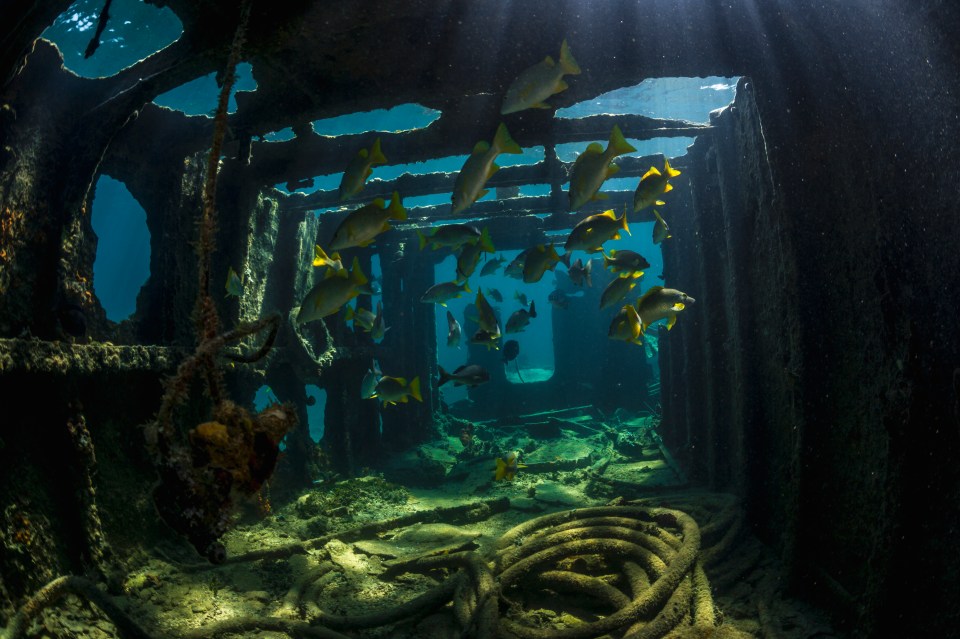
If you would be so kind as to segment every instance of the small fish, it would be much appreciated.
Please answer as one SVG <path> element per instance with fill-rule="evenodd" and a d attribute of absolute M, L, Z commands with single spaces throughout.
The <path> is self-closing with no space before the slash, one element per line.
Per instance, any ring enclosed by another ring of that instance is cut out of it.
<path fill-rule="evenodd" d="M 543 100 L 568 88 L 562 76 L 568 74 L 576 75 L 582 72 L 570 51 L 565 39 L 560 48 L 559 64 L 549 57 L 523 70 L 507 89 L 500 112 L 505 115 L 531 108 L 553 108 Z"/>
<path fill-rule="evenodd" d="M 573 265 L 568 267 L 568 275 L 572 283 L 576 286 L 583 286 L 585 283 L 587 287 L 592 287 L 591 270 L 592 272 L 592 260 L 588 260 L 585 266 L 582 259 L 578 259 Z"/>
<path fill-rule="evenodd" d="M 495 301 L 499 303 L 503 303 L 503 297 L 501 293 L 498 289 L 492 288 L 488 288 L 487 292 L 490 297 Z"/>
<path fill-rule="evenodd" d="M 226 297 L 240 297 L 243 293 L 243 284 L 241 279 L 233 268 L 229 267 L 225 285 L 226 293 Z"/>
<path fill-rule="evenodd" d="M 470 343 L 484 346 L 488 349 L 500 349 L 496 341 L 502 337 L 498 328 L 496 332 L 487 331 L 479 328 L 470 338 Z"/>
<path fill-rule="evenodd" d="M 637 285 L 634 277 L 615 277 L 604 290 L 601 296 L 600 305 L 600 310 L 618 303 L 625 298 L 628 293 Z"/>
<path fill-rule="evenodd" d="M 523 281 L 526 283 L 534 283 L 540 281 L 547 270 L 554 270 L 560 258 L 553 244 L 546 246 L 541 244 L 534 247 L 532 251 L 528 254 L 524 263 L 523 274 Z"/>
<path fill-rule="evenodd" d="M 486 182 L 499 168 L 495 163 L 496 158 L 500 153 L 523 154 L 522 149 L 510 136 L 504 124 L 501 123 L 496 132 L 492 145 L 484 141 L 478 142 L 456 178 L 452 195 L 452 213 L 456 214 L 468 208 L 478 199 L 484 196 L 488 191 L 483 189 Z"/>
<path fill-rule="evenodd" d="M 344 317 L 345 322 L 353 321 L 355 331 L 358 326 L 367 332 L 371 332 L 374 323 L 375 317 L 374 313 L 367 309 L 359 306 L 355 308 L 347 305 Z"/>
<path fill-rule="evenodd" d="M 483 243 L 484 252 L 494 253 L 494 249 L 489 233 L 486 227 L 481 231 L 475 226 L 464 224 L 446 224 L 435 228 L 429 236 L 418 229 L 419 246 L 422 251 L 429 243 L 434 250 L 444 247 L 450 247 L 454 252 L 466 244 L 475 244 L 479 242 Z"/>
<path fill-rule="evenodd" d="M 460 324 L 449 310 L 447 312 L 448 327 L 447 342 L 447 346 L 460 348 L 462 329 Z"/>
<path fill-rule="evenodd" d="M 372 326 L 370 330 L 371 338 L 376 342 L 380 342 L 385 337 L 385 333 L 390 329 L 385 324 L 385 318 L 384 320 L 382 301 L 378 301 L 377 306 L 377 310 L 373 320 Z"/>
<path fill-rule="evenodd" d="M 646 332 L 650 325 L 659 320 L 666 319 L 668 330 L 672 329 L 676 321 L 676 314 L 683 310 L 687 305 L 696 302 L 693 298 L 676 289 L 670 289 L 659 286 L 654 286 L 642 295 L 636 302 L 636 307 L 641 323 L 641 332 Z"/>
<path fill-rule="evenodd" d="M 329 246 L 329 250 L 336 251 L 352 247 L 364 247 L 373 243 L 379 234 L 391 228 L 389 220 L 406 220 L 407 216 L 398 193 L 394 190 L 389 208 L 381 197 L 372 202 L 350 213 L 339 225 Z"/>
<path fill-rule="evenodd" d="M 458 367 L 452 374 L 445 371 L 443 367 L 439 367 L 440 379 L 439 377 L 438 387 L 443 385 L 449 381 L 453 381 L 454 386 L 477 386 L 490 380 L 490 374 L 484 367 L 474 364 L 468 364 Z"/>
<path fill-rule="evenodd" d="M 508 340 L 503 344 L 502 361 L 505 364 L 516 359 L 519 354 L 520 350 L 519 344 L 517 340 Z"/>
<path fill-rule="evenodd" d="M 371 367 L 364 376 L 361 383 L 361 399 L 369 399 L 374 397 L 376 392 L 376 387 L 382 376 L 382 374 L 375 360 Z"/>
<path fill-rule="evenodd" d="M 621 217 L 617 218 L 612 209 L 599 214 L 591 215 L 580 221 L 572 230 L 564 246 L 566 252 L 569 253 L 575 250 L 582 250 L 590 253 L 601 252 L 603 243 L 611 239 L 615 240 L 621 238 L 620 231 L 622 230 L 630 234 L 625 210 Z"/>
<path fill-rule="evenodd" d="M 402 377 L 397 377 L 383 376 L 378 382 L 375 387 L 373 397 L 380 399 L 383 404 L 393 405 L 399 403 L 407 403 L 408 397 L 412 397 L 418 401 L 422 402 L 419 376 L 415 377 L 408 384 L 406 379 Z"/>
<path fill-rule="evenodd" d="M 518 469 L 527 467 L 525 465 L 518 463 L 518 453 L 512 450 L 505 458 L 496 458 L 495 481 L 505 480 L 512 481 L 517 473 Z"/>
<path fill-rule="evenodd" d="M 456 277 L 457 281 L 465 281 L 474 273 L 483 249 L 478 242 L 473 244 L 466 244 L 462 246 L 457 256 L 457 260 Z"/>
<path fill-rule="evenodd" d="M 467 282 L 459 283 L 455 281 L 438 283 L 431 287 L 421 296 L 420 301 L 424 303 L 436 303 L 446 307 L 446 302 L 454 298 L 459 298 L 463 292 L 471 293 Z"/>
<path fill-rule="evenodd" d="M 504 276 L 522 279 L 524 266 L 525 261 L 530 249 L 526 249 L 519 253 L 507 266 L 504 271 Z"/>
<path fill-rule="evenodd" d="M 537 318 L 535 304 L 532 300 L 528 309 L 521 309 L 514 312 L 508 320 L 505 329 L 506 333 L 522 332 L 529 323 L 531 318 Z"/>
<path fill-rule="evenodd" d="M 313 267 L 326 267 L 331 268 L 336 271 L 340 271 L 344 269 L 339 253 L 335 252 L 330 256 L 327 256 L 323 249 L 319 245 L 315 245 L 315 255 L 313 261 Z"/>
<path fill-rule="evenodd" d="M 670 233 L 669 228 L 666 223 L 657 211 L 654 209 L 654 215 L 656 219 L 653 229 L 653 240 L 654 244 L 660 244 L 665 239 L 672 237 Z"/>
<path fill-rule="evenodd" d="M 528 306 L 528 302 L 526 294 L 515 290 L 514 297 L 520 304 L 522 306 Z"/>
<path fill-rule="evenodd" d="M 343 201 L 359 193 L 364 187 L 365 182 L 372 173 L 372 166 L 378 164 L 384 164 L 388 161 L 381 151 L 380 138 L 377 138 L 370 149 L 361 149 L 348 164 L 340 183 L 339 190 L 339 200 Z"/>
<path fill-rule="evenodd" d="M 640 318 L 635 308 L 632 304 L 627 304 L 615 315 L 609 327 L 608 336 L 611 339 L 621 340 L 637 344 L 642 344 L 643 342 Z"/>
<path fill-rule="evenodd" d="M 370 284 L 360 267 L 358 258 L 355 257 L 350 271 L 345 270 L 337 272 L 332 269 L 327 270 L 324 278 L 309 291 L 302 302 L 296 320 L 298 325 L 319 319 L 335 313 L 352 299 L 361 293 L 361 289 Z"/>
<path fill-rule="evenodd" d="M 558 289 L 551 292 L 548 297 L 548 302 L 557 308 L 564 309 L 568 308 L 571 299 L 561 290 Z"/>
<path fill-rule="evenodd" d="M 499 339 L 501 333 L 498 321 L 492 307 L 483 295 L 482 290 L 478 290 L 475 304 L 478 314 L 477 323 L 480 330 L 489 334 L 494 339 Z"/>
<path fill-rule="evenodd" d="M 488 260 L 481 269 L 480 276 L 492 275 L 497 271 L 502 264 L 506 262 L 506 259 L 501 255 L 500 257 Z"/>
<path fill-rule="evenodd" d="M 620 169 L 611 161 L 616 157 L 623 154 L 636 151 L 634 147 L 627 142 L 618 126 L 614 125 L 606 150 L 597 142 L 591 143 L 584 152 L 578 156 L 571 171 L 569 193 L 569 210 L 576 210 L 591 200 L 605 199 L 609 196 L 597 192 L 607 178 L 617 173 Z"/>
<path fill-rule="evenodd" d="M 664 206 L 665 202 L 659 199 L 659 196 L 672 190 L 673 186 L 669 183 L 669 179 L 679 176 L 681 172 L 671 167 L 668 160 L 664 157 L 664 169 L 662 173 L 655 167 L 651 167 L 641 178 L 634 196 L 634 213 L 652 205 Z"/>
<path fill-rule="evenodd" d="M 614 274 L 627 274 L 638 277 L 643 273 L 645 269 L 650 267 L 649 262 L 637 252 L 630 250 L 611 250 L 608 257 L 604 252 L 603 256 L 605 268 L 609 268 Z"/>

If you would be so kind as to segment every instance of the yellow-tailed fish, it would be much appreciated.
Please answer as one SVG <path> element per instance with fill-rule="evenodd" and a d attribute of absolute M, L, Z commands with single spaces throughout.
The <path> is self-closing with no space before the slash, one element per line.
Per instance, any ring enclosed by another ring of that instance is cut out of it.
<path fill-rule="evenodd" d="M 469 244 L 462 246 L 457 256 L 456 281 L 465 281 L 473 274 L 479 261 L 480 255 L 482 251 L 478 244 Z"/>
<path fill-rule="evenodd" d="M 447 310 L 448 329 L 447 342 L 447 347 L 453 347 L 460 348 L 462 329 L 460 324 L 449 310 Z"/>
<path fill-rule="evenodd" d="M 328 269 L 325 273 L 325 278 L 313 287 L 307 294 L 302 302 L 297 317 L 297 323 L 301 324 L 319 319 L 335 313 L 344 305 L 362 292 L 369 282 L 359 264 L 359 260 L 355 257 L 350 271 L 345 270 L 339 271 Z"/>
<path fill-rule="evenodd" d="M 424 303 L 436 303 L 446 307 L 446 302 L 454 298 L 459 298 L 463 292 L 469 293 L 472 292 L 469 288 L 467 282 L 459 283 L 454 281 L 452 282 L 444 282 L 436 284 L 428 289 L 421 297 L 420 301 Z"/>
<path fill-rule="evenodd" d="M 374 341 L 378 342 L 382 340 L 389 329 L 385 324 L 382 302 L 378 300 L 377 308 L 370 331 L 371 337 Z"/>
<path fill-rule="evenodd" d="M 641 330 L 645 332 L 652 323 L 666 318 L 668 330 L 672 329 L 676 321 L 676 315 L 688 305 L 695 302 L 693 298 L 676 289 L 671 289 L 660 286 L 654 286 L 640 297 L 635 304 L 641 321 Z"/>
<path fill-rule="evenodd" d="M 665 239 L 672 237 L 670 233 L 669 228 L 666 223 L 657 211 L 654 208 L 655 223 L 653 229 L 653 240 L 654 244 L 659 244 Z"/>
<path fill-rule="evenodd" d="M 632 304 L 627 304 L 617 313 L 613 319 L 609 328 L 608 335 L 610 339 L 622 340 L 636 344 L 643 344 L 641 322 L 637 311 Z"/>
<path fill-rule="evenodd" d="M 543 100 L 568 88 L 562 76 L 567 74 L 580 75 L 581 71 L 570 51 L 565 39 L 561 45 L 558 64 L 549 55 L 542 61 L 523 70 L 507 89 L 501 109 L 501 114 L 509 114 L 529 108 L 552 108 Z"/>
<path fill-rule="evenodd" d="M 499 350 L 499 346 L 497 342 L 503 336 L 499 333 L 499 329 L 495 332 L 486 331 L 482 329 L 478 329 L 471 337 L 469 341 L 472 344 L 482 345 L 489 349 Z"/>
<path fill-rule="evenodd" d="M 592 287 L 592 281 L 591 276 L 593 259 L 589 259 L 584 266 L 582 259 L 578 259 L 574 264 L 568 266 L 568 275 L 572 283 L 576 286 L 583 286 L 584 284 L 588 287 Z"/>
<path fill-rule="evenodd" d="M 531 318 L 537 318 L 535 304 L 532 300 L 530 303 L 529 310 L 525 309 L 520 309 L 511 314 L 506 324 L 504 331 L 506 333 L 522 332 L 529 323 Z"/>
<path fill-rule="evenodd" d="M 435 228 L 432 233 L 426 234 L 418 229 L 419 246 L 422 251 L 429 243 L 434 250 L 444 247 L 450 247 L 454 252 L 466 244 L 481 243 L 484 251 L 492 253 L 494 251 L 489 232 L 485 227 L 482 231 L 475 226 L 464 224 L 446 224 Z"/>
<path fill-rule="evenodd" d="M 375 318 L 374 313 L 367 309 L 359 306 L 355 308 L 347 305 L 344 317 L 345 322 L 353 321 L 355 330 L 359 327 L 368 332 L 372 330 Z"/>
<path fill-rule="evenodd" d="M 438 383 L 438 387 L 443 385 L 449 381 L 453 381 L 454 386 L 477 386 L 490 380 L 490 373 L 483 367 L 476 364 L 467 364 L 459 367 L 451 373 L 447 372 L 443 367 L 439 367 L 439 371 L 440 375 Z"/>
<path fill-rule="evenodd" d="M 679 176 L 681 172 L 671 167 L 668 161 L 665 157 L 663 173 L 655 167 L 651 167 L 641 178 L 634 196 L 634 213 L 652 205 L 662 206 L 666 203 L 658 197 L 672 190 L 673 186 L 669 183 L 669 179 Z"/>
<path fill-rule="evenodd" d="M 323 249 L 319 245 L 315 245 L 315 255 L 313 261 L 313 267 L 326 267 L 331 268 L 336 271 L 340 271 L 344 269 L 339 253 L 335 252 L 330 256 L 327 256 Z"/>
<path fill-rule="evenodd" d="M 407 216 L 398 193 L 394 191 L 389 208 L 381 197 L 368 204 L 350 213 L 341 223 L 335 232 L 329 248 L 332 252 L 352 247 L 364 247 L 374 242 L 376 237 L 381 233 L 391 228 L 389 220 L 406 220 Z"/>
<path fill-rule="evenodd" d="M 510 136 L 504 124 L 501 123 L 496 132 L 492 145 L 484 141 L 478 142 L 456 178 L 452 196 L 452 213 L 456 214 L 466 209 L 488 192 L 483 187 L 487 181 L 499 168 L 495 163 L 496 158 L 500 153 L 523 154 L 522 149 Z"/>
<path fill-rule="evenodd" d="M 502 264 L 506 262 L 506 260 L 502 255 L 497 258 L 488 260 L 481 269 L 480 276 L 492 275 L 497 271 Z"/>
<path fill-rule="evenodd" d="M 480 330 L 490 334 L 496 339 L 500 336 L 500 327 L 493 309 L 483 294 L 482 290 L 478 290 L 477 296 L 475 302 L 475 306 L 477 310 L 477 323 Z"/>
<path fill-rule="evenodd" d="M 518 462 L 518 455 L 515 451 L 511 451 L 505 458 L 496 458 L 495 481 L 505 480 L 512 481 L 517 473 L 518 469 L 527 467 L 525 465 Z"/>
<path fill-rule="evenodd" d="M 623 249 L 625 250 L 611 250 L 609 256 L 605 252 L 603 256 L 605 268 L 609 268 L 613 273 L 628 274 L 633 275 L 642 274 L 645 269 L 650 267 L 649 262 L 641 255 L 635 251 Z"/>
<path fill-rule="evenodd" d="M 614 124 L 606 150 L 597 142 L 591 143 L 584 152 L 577 157 L 571 172 L 569 194 L 569 210 L 575 210 L 592 200 L 607 199 L 606 195 L 598 192 L 604 181 L 609 177 L 617 173 L 620 169 L 611 161 L 616 157 L 623 154 L 636 151 L 634 147 L 627 142 L 618 126 Z"/>
<path fill-rule="evenodd" d="M 621 217 L 617 218 L 615 212 L 611 209 L 599 214 L 591 215 L 583 219 L 571 230 L 564 247 L 567 253 L 576 250 L 582 250 L 588 252 L 600 252 L 604 242 L 613 239 L 621 239 L 620 230 L 630 234 L 625 210 Z"/>
<path fill-rule="evenodd" d="M 226 297 L 240 297 L 243 292 L 243 284 L 241 279 L 233 268 L 229 266 L 227 277 L 225 284 L 226 293 Z"/>
<path fill-rule="evenodd" d="M 548 246 L 542 245 L 538 245 L 533 248 L 527 256 L 524 262 L 523 275 L 523 282 L 528 283 L 539 282 L 547 270 L 554 270 L 561 258 L 552 244 Z"/>
<path fill-rule="evenodd" d="M 602 293 L 600 303 L 600 310 L 618 303 L 625 298 L 628 293 L 636 286 L 636 278 L 628 276 L 622 276 L 620 277 L 615 277 L 605 289 Z"/>
<path fill-rule="evenodd" d="M 398 403 L 407 403 L 408 397 L 412 397 L 418 401 L 422 402 L 419 376 L 415 377 L 408 383 L 406 378 L 400 377 L 383 376 L 376 385 L 372 397 L 380 399 L 383 404 L 392 405 Z"/>
<path fill-rule="evenodd" d="M 378 137 L 370 149 L 361 149 L 349 163 L 343 175 L 339 189 L 339 200 L 342 201 L 352 197 L 360 192 L 364 187 L 365 182 L 372 173 L 372 166 L 386 163 L 387 159 L 382 153 Z"/>

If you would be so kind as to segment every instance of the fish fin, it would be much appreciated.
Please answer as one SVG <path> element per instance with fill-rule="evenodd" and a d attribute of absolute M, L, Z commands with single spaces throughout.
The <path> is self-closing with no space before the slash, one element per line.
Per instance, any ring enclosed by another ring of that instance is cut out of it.
<path fill-rule="evenodd" d="M 631 278 L 635 279 L 639 279 L 643 276 L 645 272 L 643 271 L 633 271 L 630 275 Z"/>
<path fill-rule="evenodd" d="M 500 168 L 496 163 L 492 163 L 487 173 L 487 179 L 488 179 L 494 175 Z"/>
<path fill-rule="evenodd" d="M 548 55 L 548 56 L 545 57 L 543 61 L 548 67 L 552 67 L 556 65 L 556 63 L 552 57 Z"/>
<path fill-rule="evenodd" d="M 572 55 L 566 40 L 563 40 L 560 50 L 559 62 L 565 73 L 572 74 L 580 74 L 581 70 L 578 64 Z"/>
<path fill-rule="evenodd" d="M 672 329 L 676 322 L 677 317 L 676 314 L 672 314 L 667 320 L 667 327 L 668 331 Z"/>
<path fill-rule="evenodd" d="M 402 201 L 397 191 L 393 191 L 389 209 L 391 219 L 400 220 L 406 220 L 407 216 L 406 211 L 402 205 Z"/>
<path fill-rule="evenodd" d="M 362 158 L 367 158 L 369 154 L 369 152 L 365 149 L 361 149 L 358 153 L 357 155 Z"/>
<path fill-rule="evenodd" d="M 451 379 L 453 378 L 450 375 L 442 366 L 438 366 L 440 376 L 438 383 L 438 387 L 443 385 Z"/>
<path fill-rule="evenodd" d="M 612 148 L 614 152 L 613 157 L 627 153 L 636 151 L 636 148 L 629 144 L 623 135 L 618 125 L 614 125 L 610 135 L 609 146 L 608 148 Z"/>
<path fill-rule="evenodd" d="M 554 93 L 560 92 L 569 88 L 569 86 L 562 78 L 557 81 L 554 89 Z"/>
<path fill-rule="evenodd" d="M 680 302 L 678 302 L 673 305 L 672 310 L 676 311 L 680 311 L 684 309 L 685 305 Z"/>
<path fill-rule="evenodd" d="M 494 139 L 494 145 L 499 153 L 516 154 L 522 154 L 523 150 L 511 137 L 505 125 L 501 122 L 497 129 Z"/>
<path fill-rule="evenodd" d="M 505 461 L 501 458 L 497 458 L 496 461 L 495 477 L 495 481 L 499 481 L 503 479 L 506 475 L 506 471 L 507 465 Z"/>
<path fill-rule="evenodd" d="M 537 317 L 537 315 L 535 307 L 535 302 L 531 299 L 529 310 L 529 315 L 532 319 Z"/>
<path fill-rule="evenodd" d="M 422 251 L 425 247 L 428 241 L 426 236 L 422 232 L 419 228 L 416 232 L 419 240 L 419 249 Z"/>
<path fill-rule="evenodd" d="M 615 164 L 610 164 L 606 170 L 606 175 L 608 178 L 612 176 L 617 174 L 620 170 L 619 166 Z"/>
<path fill-rule="evenodd" d="M 665 185 L 664 189 L 664 193 L 671 191 L 674 187 L 669 182 Z"/>
<path fill-rule="evenodd" d="M 353 307 L 347 305 L 344 317 L 344 321 L 347 322 L 354 319 L 355 313 Z"/>
<path fill-rule="evenodd" d="M 471 293 L 473 292 L 469 287 L 469 283 L 465 281 L 463 289 L 465 293 Z M 478 290 L 478 295 L 481 294 L 479 288 Z"/>
<path fill-rule="evenodd" d="M 421 402 L 423 401 L 421 394 L 420 387 L 420 381 L 419 376 L 415 376 L 409 385 L 409 391 L 412 396 L 417 400 Z"/>
<path fill-rule="evenodd" d="M 384 199 L 382 198 L 375 198 L 372 203 L 375 206 L 380 209 L 385 209 L 386 207 L 386 203 Z"/>
<path fill-rule="evenodd" d="M 591 197 L 592 200 L 604 200 L 609 199 L 609 195 L 605 193 L 602 193 L 598 192 Z"/>
<path fill-rule="evenodd" d="M 484 252 L 490 253 L 494 253 L 495 251 L 489 232 L 488 228 L 484 226 L 479 240 L 479 244 L 481 248 Z"/>
<path fill-rule="evenodd" d="M 488 189 L 484 189 L 479 192 L 477 198 L 478 200 L 483 197 L 487 195 L 490 191 Z"/>
<path fill-rule="evenodd" d="M 669 163 L 669 159 L 665 158 L 664 165 L 664 173 L 669 177 L 676 177 L 682 174 L 680 171 L 672 168 Z"/>
<path fill-rule="evenodd" d="M 620 220 L 622 223 L 621 227 L 627 234 L 632 235 L 629 229 L 627 216 L 625 211 Z"/>
<path fill-rule="evenodd" d="M 384 154 L 382 153 L 380 143 L 380 138 L 378 137 L 371 148 L 370 157 L 370 164 L 384 164 L 388 161 Z"/>
<path fill-rule="evenodd" d="M 651 167 L 641 178 L 641 182 L 646 179 L 652 176 L 660 176 L 661 174 L 659 170 L 655 167 Z"/>
<path fill-rule="evenodd" d="M 486 141 L 482 141 L 477 142 L 473 148 L 472 154 L 484 153 L 489 150 L 490 146 Z"/>
<path fill-rule="evenodd" d="M 350 276 L 355 285 L 361 286 L 369 283 L 369 279 L 365 275 L 362 270 L 359 262 L 359 258 L 355 256 L 351 269 Z"/>
<path fill-rule="evenodd" d="M 541 101 L 542 102 L 537 102 L 530 105 L 530 108 L 545 109 L 552 109 L 553 107 L 549 104 L 545 102 Z"/>
<path fill-rule="evenodd" d="M 365 180 L 371 176 L 373 172 L 372 168 L 368 167 L 364 172 L 363 180 L 365 181 Z M 362 182 L 359 187 L 361 191 L 365 186 Z"/>

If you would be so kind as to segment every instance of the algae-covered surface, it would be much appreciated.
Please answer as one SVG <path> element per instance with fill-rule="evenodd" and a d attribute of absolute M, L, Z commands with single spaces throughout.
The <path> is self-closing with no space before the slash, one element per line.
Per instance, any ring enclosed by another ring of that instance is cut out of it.
<path fill-rule="evenodd" d="M 766 636 L 772 622 L 761 618 L 761 609 L 781 616 L 780 637 L 799 637 L 804 630 L 827 628 L 810 613 L 777 596 L 776 565 L 759 544 L 740 534 L 738 502 L 730 496 L 688 495 L 659 447 L 654 417 L 539 414 L 507 423 L 475 423 L 447 418 L 439 438 L 397 457 L 381 472 L 360 477 L 321 480 L 288 502 L 249 514 L 224 536 L 228 560 L 220 566 L 202 562 L 187 544 L 146 549 L 135 558 L 115 600 L 152 637 L 276 637 L 301 636 L 393 638 L 489 636 L 490 627 L 533 624 L 546 631 L 599 623 L 612 611 L 608 604 L 590 604 L 593 590 L 631 592 L 620 546 L 601 550 L 617 539 L 653 525 L 641 509 L 659 503 L 697 519 L 705 541 L 699 555 L 712 561 L 705 574 L 724 587 L 715 594 L 726 612 L 725 631 L 732 637 Z M 97 609 L 68 596 L 67 603 L 46 610 L 33 627 L 44 637 L 119 637 L 111 621 Z M 517 577 L 512 569 L 530 561 L 523 553 L 551 547 L 547 532 L 576 545 L 591 523 L 598 526 L 597 552 L 576 552 L 555 561 L 553 570 L 541 573 L 552 585 Z M 695 537 L 675 520 L 672 528 L 659 533 L 680 553 Z M 495 481 L 496 459 L 517 454 L 514 478 Z M 607 518 L 584 519 L 584 527 L 564 534 L 564 522 L 593 511 Z M 578 596 L 570 591 L 573 582 L 589 589 Z M 640 512 L 641 520 L 623 523 Z"/>

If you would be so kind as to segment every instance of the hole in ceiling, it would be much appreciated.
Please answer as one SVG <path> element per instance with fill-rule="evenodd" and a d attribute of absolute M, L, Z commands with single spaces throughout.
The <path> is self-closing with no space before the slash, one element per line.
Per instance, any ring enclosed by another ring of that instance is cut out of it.
<path fill-rule="evenodd" d="M 155 104 L 182 112 L 187 115 L 201 115 L 212 116 L 216 109 L 220 88 L 216 85 L 216 73 L 211 73 L 193 80 L 164 93 L 153 100 Z M 229 101 L 228 112 L 233 114 L 237 109 L 235 95 L 237 91 L 254 91 L 257 86 L 252 74 L 252 66 L 248 63 L 239 63 L 236 68 L 236 81 Z"/>
<path fill-rule="evenodd" d="M 42 36 L 56 44 L 64 57 L 64 67 L 82 77 L 91 78 L 110 76 L 162 49 L 178 39 L 183 32 L 182 24 L 171 9 L 164 7 L 160 8 L 137 0 L 114 0 L 110 8 L 110 18 L 100 38 L 100 45 L 90 58 L 84 59 L 84 52 L 96 31 L 98 19 L 103 6 L 103 0 L 78 0 L 55 19 L 54 23 L 43 32 Z"/>

